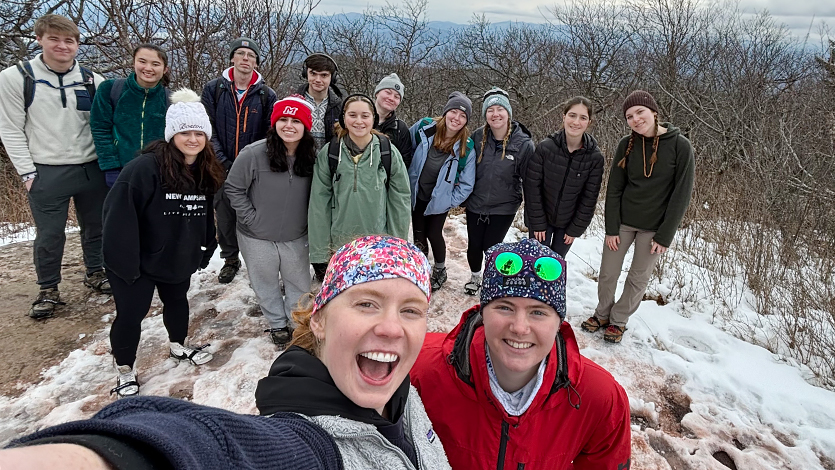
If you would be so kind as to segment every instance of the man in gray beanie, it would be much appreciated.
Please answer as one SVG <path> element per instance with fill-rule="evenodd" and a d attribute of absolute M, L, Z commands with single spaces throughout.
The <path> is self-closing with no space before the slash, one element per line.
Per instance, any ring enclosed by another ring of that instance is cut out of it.
<path fill-rule="evenodd" d="M 211 141 L 218 159 L 228 173 L 240 150 L 251 143 L 264 139 L 269 128 L 272 108 L 277 99 L 275 92 L 263 82 L 263 78 L 256 68 L 260 61 L 260 49 L 256 42 L 246 37 L 241 37 L 229 42 L 229 56 L 232 66 L 223 71 L 221 76 L 207 83 L 203 90 L 201 99 L 209 116 L 213 129 Z M 214 199 L 216 214 L 218 242 L 221 248 L 220 257 L 226 261 L 218 276 L 219 283 L 228 283 L 233 280 L 241 265 L 236 232 L 236 216 L 222 187 Z"/>
<path fill-rule="evenodd" d="M 379 119 L 374 128 L 386 134 L 402 155 L 404 163 L 407 169 L 411 162 L 413 153 L 409 127 L 403 120 L 397 118 L 395 112 L 405 94 L 405 88 L 397 74 L 392 72 L 381 80 L 374 90 L 375 104 Z"/>

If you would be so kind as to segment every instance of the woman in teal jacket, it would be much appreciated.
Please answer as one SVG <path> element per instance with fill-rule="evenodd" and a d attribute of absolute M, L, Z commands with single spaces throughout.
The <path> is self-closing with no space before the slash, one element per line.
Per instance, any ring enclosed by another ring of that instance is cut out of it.
<path fill-rule="evenodd" d="M 107 186 L 112 187 L 122 168 L 130 161 L 134 159 L 148 143 L 164 138 L 165 116 L 169 103 L 167 86 L 170 80 L 167 54 L 158 46 L 151 44 L 141 44 L 133 50 L 134 70 L 126 79 L 113 79 L 103 82 L 97 89 L 90 115 L 91 130 L 97 153 L 99 166 L 104 171 Z"/>
<path fill-rule="evenodd" d="M 474 147 L 467 124 L 472 113 L 472 102 L 463 94 L 457 91 L 450 94 L 442 116 L 434 118 L 424 118 L 413 125 L 410 130 L 414 152 L 412 161 L 409 167 L 413 232 L 415 244 L 428 256 L 427 240 L 431 245 L 434 261 L 431 283 L 432 292 L 440 289 L 447 279 L 445 264 L 446 245 L 443 236 L 443 227 L 449 210 L 462 204 L 471 193 L 474 185 L 476 169 Z"/>

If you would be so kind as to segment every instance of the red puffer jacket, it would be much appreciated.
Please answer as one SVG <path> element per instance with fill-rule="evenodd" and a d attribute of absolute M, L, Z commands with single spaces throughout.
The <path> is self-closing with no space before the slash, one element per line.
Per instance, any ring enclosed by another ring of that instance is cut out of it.
<path fill-rule="evenodd" d="M 410 374 L 454 470 L 487 469 L 522 470 L 582 470 L 601 469 L 624 470 L 630 467 L 631 439 L 629 402 L 625 392 L 609 373 L 590 360 L 580 355 L 573 331 L 568 323 L 563 323 L 554 345 L 547 359 L 543 383 L 527 412 L 517 417 L 508 415 L 490 389 L 487 368 L 480 307 L 476 306 L 464 313 L 458 326 L 447 335 L 436 333 L 427 334 L 421 353 Z"/>

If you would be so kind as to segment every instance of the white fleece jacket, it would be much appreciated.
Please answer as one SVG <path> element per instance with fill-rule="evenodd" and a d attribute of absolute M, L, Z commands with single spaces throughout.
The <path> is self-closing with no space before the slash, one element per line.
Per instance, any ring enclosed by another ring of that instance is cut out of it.
<path fill-rule="evenodd" d="M 0 138 L 18 173 L 24 175 L 36 171 L 34 163 L 49 165 L 82 164 L 97 159 L 89 122 L 89 107 L 85 112 L 77 109 L 76 92 L 86 92 L 78 62 L 67 72 L 61 76 L 50 70 L 41 59 L 40 54 L 30 61 L 36 80 L 45 80 L 54 86 L 78 84 L 64 89 L 65 104 L 60 90 L 41 83 L 36 83 L 34 98 L 27 114 L 24 110 L 24 78 L 14 65 L 0 72 Z M 94 73 L 94 83 L 96 87 L 104 80 L 100 75 Z"/>

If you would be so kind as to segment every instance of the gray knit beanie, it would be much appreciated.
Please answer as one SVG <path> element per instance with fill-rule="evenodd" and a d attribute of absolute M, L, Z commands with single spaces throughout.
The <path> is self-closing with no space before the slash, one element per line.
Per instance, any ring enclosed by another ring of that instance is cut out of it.
<path fill-rule="evenodd" d="M 495 105 L 499 105 L 503 107 L 507 110 L 509 117 L 509 121 L 512 121 L 512 109 L 509 100 L 508 93 L 502 89 L 494 86 L 484 94 L 484 99 L 482 109 L 482 118 L 486 118 L 486 113 L 488 108 Z"/>
<path fill-rule="evenodd" d="M 374 97 L 381 91 L 385 89 L 391 89 L 395 91 L 400 94 L 402 100 L 405 98 L 405 88 L 403 84 L 396 73 L 391 74 L 386 76 L 379 82 L 374 91 Z"/>
<path fill-rule="evenodd" d="M 449 111 L 453 109 L 457 109 L 464 112 L 469 123 L 472 112 L 472 101 L 465 95 L 458 91 L 454 91 L 449 95 L 447 104 L 444 108 L 442 115 L 445 115 Z"/>
<path fill-rule="evenodd" d="M 260 57 L 261 59 L 260 49 L 255 41 L 249 38 L 245 37 L 241 37 L 232 41 L 229 46 L 230 50 L 229 57 L 230 61 L 237 49 L 242 48 L 247 48 L 252 50 L 256 55 L 256 64 L 260 64 Z"/>
<path fill-rule="evenodd" d="M 652 111 L 658 113 L 658 107 L 657 103 L 651 94 L 643 90 L 635 90 L 627 96 L 623 104 L 623 112 L 626 116 L 626 111 L 633 106 L 642 106 L 646 107 Z"/>

